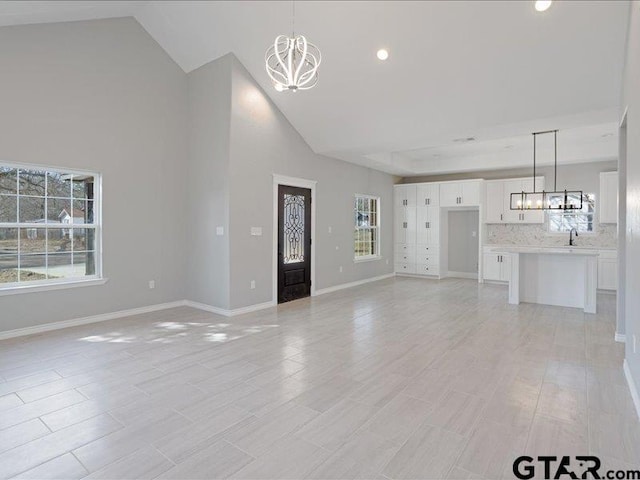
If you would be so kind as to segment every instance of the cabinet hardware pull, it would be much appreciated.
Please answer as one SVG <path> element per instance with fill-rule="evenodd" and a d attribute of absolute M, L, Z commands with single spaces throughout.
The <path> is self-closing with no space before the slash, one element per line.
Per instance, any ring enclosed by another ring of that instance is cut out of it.
<path fill-rule="evenodd" d="M 502 222 L 503 218 L 503 214 L 500 215 L 500 219 Z"/>

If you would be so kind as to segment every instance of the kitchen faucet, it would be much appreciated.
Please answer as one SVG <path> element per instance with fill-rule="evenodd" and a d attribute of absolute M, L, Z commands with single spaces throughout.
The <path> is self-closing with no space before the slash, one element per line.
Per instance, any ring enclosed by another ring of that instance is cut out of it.
<path fill-rule="evenodd" d="M 570 233 L 569 247 L 570 246 L 574 246 L 574 241 L 573 234 L 575 231 L 575 236 L 578 237 L 578 232 L 576 228 L 571 228 Z"/>

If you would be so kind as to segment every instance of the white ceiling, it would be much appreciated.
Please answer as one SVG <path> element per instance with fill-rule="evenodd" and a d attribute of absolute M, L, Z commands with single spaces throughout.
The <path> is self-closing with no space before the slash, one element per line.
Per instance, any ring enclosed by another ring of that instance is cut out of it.
<path fill-rule="evenodd" d="M 291 32 L 291 1 L 204 2 L 176 1 L 120 2 L 114 1 L 0 2 L 0 25 L 62 21 L 133 15 L 186 72 L 233 51 L 316 152 L 402 175 L 463 171 L 519 166 L 531 162 L 531 131 L 560 128 L 561 162 L 590 161 L 617 158 L 616 122 L 618 117 L 629 1 L 556 1 L 546 13 L 536 13 L 532 1 L 430 1 L 426 2 L 380 1 L 297 1 L 296 6 L 296 29 L 321 49 L 323 56 L 318 86 L 311 90 L 287 95 L 273 90 L 264 71 L 264 52 L 276 35 Z M 390 58 L 385 62 L 378 61 L 374 53 L 381 47 L 389 48 Z M 463 137 L 476 137 L 476 141 L 461 146 L 452 140 Z"/>

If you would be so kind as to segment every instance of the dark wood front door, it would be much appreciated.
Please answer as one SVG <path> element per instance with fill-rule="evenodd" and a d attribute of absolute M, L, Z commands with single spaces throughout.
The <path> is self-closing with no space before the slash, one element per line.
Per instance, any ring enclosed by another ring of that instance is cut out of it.
<path fill-rule="evenodd" d="M 280 185 L 278 196 L 278 304 L 309 296 L 311 289 L 311 190 L 309 189 Z"/>

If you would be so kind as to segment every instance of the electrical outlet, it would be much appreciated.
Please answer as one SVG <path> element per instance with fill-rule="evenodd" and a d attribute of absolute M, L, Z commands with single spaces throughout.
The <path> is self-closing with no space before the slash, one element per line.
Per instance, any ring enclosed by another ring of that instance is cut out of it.
<path fill-rule="evenodd" d="M 255 280 L 252 280 L 250 283 L 250 287 L 251 289 L 255 289 L 256 288 L 256 284 Z"/>
<path fill-rule="evenodd" d="M 332 232 L 332 228 L 330 225 L 328 228 L 328 233 L 331 234 Z"/>
<path fill-rule="evenodd" d="M 155 280 L 151 280 L 148 282 L 149 288 L 150 289 L 155 289 Z"/>
<path fill-rule="evenodd" d="M 339 272 L 342 273 L 343 272 L 343 268 L 341 265 L 339 268 Z"/>
<path fill-rule="evenodd" d="M 389 259 L 386 259 L 386 264 L 389 265 Z"/>

